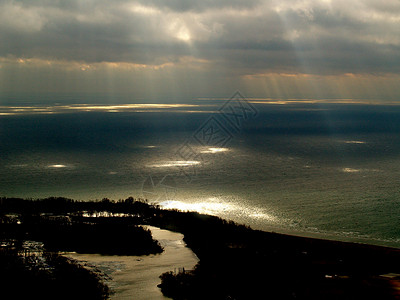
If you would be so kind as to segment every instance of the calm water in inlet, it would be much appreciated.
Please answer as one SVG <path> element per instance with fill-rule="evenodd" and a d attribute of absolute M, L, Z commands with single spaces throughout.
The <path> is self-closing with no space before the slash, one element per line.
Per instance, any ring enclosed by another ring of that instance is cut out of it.
<path fill-rule="evenodd" d="M 140 300 L 155 299 L 171 299 L 164 297 L 157 285 L 161 282 L 160 275 L 166 272 L 178 272 L 183 269 L 190 270 L 197 264 L 198 260 L 197 256 L 187 247 L 183 240 L 183 235 L 178 233 L 160 229 L 156 227 L 147 226 L 152 232 L 153 237 L 164 247 L 164 252 L 160 254 L 140 256 L 114 256 L 90 254 L 84 254 L 70 253 L 65 255 L 100 270 L 112 280 L 105 281 L 110 287 L 112 291 L 110 299 L 114 300 L 131 299 Z"/>
<path fill-rule="evenodd" d="M 33 197 L 62 196 L 83 200 L 107 198 L 143 197 L 167 207 L 198 211 L 216 215 L 250 225 L 254 228 L 307 235 L 315 235 L 344 240 L 349 240 L 400 247 L 400 106 L 390 105 L 296 103 L 250 103 L 238 99 L 224 106 L 224 101 L 191 101 L 187 103 L 118 105 L 48 104 L 23 103 L 0 106 L 0 196 L 15 197 Z"/>

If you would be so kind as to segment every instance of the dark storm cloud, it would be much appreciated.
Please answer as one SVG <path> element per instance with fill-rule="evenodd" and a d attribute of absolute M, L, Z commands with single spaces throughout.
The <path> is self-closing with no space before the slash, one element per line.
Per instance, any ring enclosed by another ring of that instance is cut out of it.
<path fill-rule="evenodd" d="M 125 62 L 138 64 L 155 65 L 178 62 L 185 57 L 191 57 L 213 63 L 214 67 L 228 69 L 237 74 L 253 74 L 275 72 L 326 74 L 357 73 L 398 73 L 400 69 L 400 6 L 398 1 L 328 1 L 260 1 L 211 1 L 145 0 L 135 1 L 75 0 L 67 1 L 43 0 L 33 1 L 21 0 L 17 1 L 0 1 L 0 57 L 35 58 L 50 60 L 79 61 L 87 63 L 104 62 Z"/>

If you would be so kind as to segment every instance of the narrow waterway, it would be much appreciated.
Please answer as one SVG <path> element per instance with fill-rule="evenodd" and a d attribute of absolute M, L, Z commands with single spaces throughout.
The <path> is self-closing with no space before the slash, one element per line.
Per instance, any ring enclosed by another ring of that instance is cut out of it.
<path fill-rule="evenodd" d="M 163 296 L 160 290 L 157 286 L 160 282 L 159 276 L 165 272 L 177 270 L 180 268 L 192 269 L 198 261 L 197 257 L 184 243 L 182 234 L 166 230 L 151 226 L 144 226 L 151 230 L 154 239 L 158 240 L 160 244 L 164 247 L 164 252 L 156 255 L 136 256 L 110 256 L 94 254 L 84 254 L 68 253 L 67 256 L 77 260 L 82 261 L 94 266 L 102 271 L 111 278 L 107 283 L 114 293 L 110 298 L 114 300 L 125 299 L 133 299 L 137 300 L 144 299 L 169 299 Z"/>

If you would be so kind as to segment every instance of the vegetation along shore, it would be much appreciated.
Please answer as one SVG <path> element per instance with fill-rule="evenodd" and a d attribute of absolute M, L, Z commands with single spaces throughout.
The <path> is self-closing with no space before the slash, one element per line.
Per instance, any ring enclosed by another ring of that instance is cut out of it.
<path fill-rule="evenodd" d="M 184 270 L 160 274 L 160 287 L 165 296 L 175 299 L 400 299 L 400 249 L 300 237 L 260 231 L 213 216 L 190 212 L 163 209 L 144 200 L 129 198 L 124 200 L 76 201 L 64 198 L 48 198 L 39 200 L 12 198 L 0 198 L 0 278 L 3 286 L 2 293 L 7 300 L 39 295 L 43 299 L 54 298 L 55 293 L 63 299 L 107 299 L 110 294 L 103 275 L 62 256 L 62 252 L 95 253 L 111 255 L 144 255 L 161 253 L 164 249 L 151 237 L 151 232 L 139 225 L 150 225 L 182 233 L 187 244 L 201 260 L 194 270 Z"/>

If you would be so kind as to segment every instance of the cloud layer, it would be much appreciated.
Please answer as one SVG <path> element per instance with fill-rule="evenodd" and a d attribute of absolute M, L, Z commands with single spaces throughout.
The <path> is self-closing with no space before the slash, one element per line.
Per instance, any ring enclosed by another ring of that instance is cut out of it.
<path fill-rule="evenodd" d="M 232 1 L 147 0 L 135 1 L 74 0 L 70 1 L 40 0 L 2 1 L 0 3 L 0 57 L 29 58 L 93 63 L 106 62 L 120 62 L 155 66 L 179 62 L 190 57 L 193 61 L 211 63 L 217 68 L 227 69 L 241 75 L 249 75 L 269 73 L 341 74 L 348 73 L 398 73 L 400 69 L 400 1 L 323 0 L 319 1 L 299 0 L 274 1 L 270 0 Z"/>

